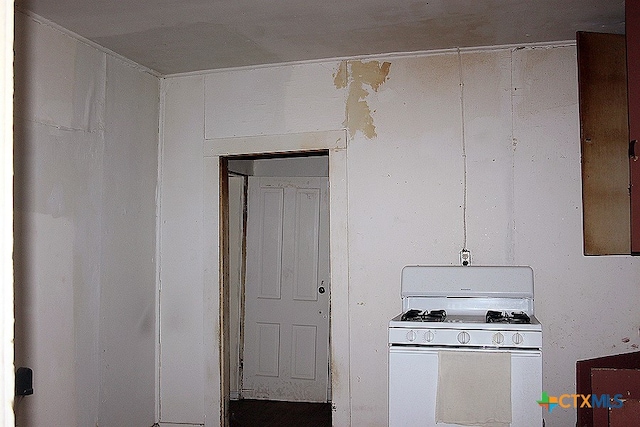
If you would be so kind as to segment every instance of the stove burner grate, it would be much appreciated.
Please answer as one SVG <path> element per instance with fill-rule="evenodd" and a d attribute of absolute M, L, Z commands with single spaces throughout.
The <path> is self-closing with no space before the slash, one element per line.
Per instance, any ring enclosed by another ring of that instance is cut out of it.
<path fill-rule="evenodd" d="M 530 317 L 526 313 L 522 312 L 513 312 L 509 313 L 500 311 L 489 310 L 486 314 L 486 323 L 501 323 L 524 324 L 530 324 L 531 322 Z"/>
<path fill-rule="evenodd" d="M 423 311 L 415 309 L 410 309 L 401 316 L 401 321 L 411 321 L 434 322 L 443 322 L 446 318 L 446 310 L 439 310 Z"/>

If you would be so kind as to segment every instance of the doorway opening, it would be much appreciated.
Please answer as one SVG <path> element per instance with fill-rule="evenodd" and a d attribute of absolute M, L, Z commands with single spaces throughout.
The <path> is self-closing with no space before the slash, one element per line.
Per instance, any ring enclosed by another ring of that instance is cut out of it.
<path fill-rule="evenodd" d="M 238 155 L 220 157 L 222 289 L 221 299 L 222 389 L 225 424 L 233 426 L 263 419 L 274 408 L 282 414 L 297 417 L 296 424 L 331 426 L 331 375 L 329 337 L 330 329 L 329 301 L 330 289 L 329 256 L 329 151 L 323 150 L 280 154 Z"/>

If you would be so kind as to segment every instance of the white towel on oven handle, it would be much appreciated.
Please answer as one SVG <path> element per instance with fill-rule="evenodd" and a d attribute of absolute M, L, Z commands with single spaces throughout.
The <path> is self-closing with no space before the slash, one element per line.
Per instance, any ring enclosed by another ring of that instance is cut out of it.
<path fill-rule="evenodd" d="M 512 421 L 511 392 L 511 354 L 506 352 L 472 351 L 439 351 L 438 356 L 438 377 L 435 418 L 436 423 L 444 423 L 488 427 L 508 427 Z"/>

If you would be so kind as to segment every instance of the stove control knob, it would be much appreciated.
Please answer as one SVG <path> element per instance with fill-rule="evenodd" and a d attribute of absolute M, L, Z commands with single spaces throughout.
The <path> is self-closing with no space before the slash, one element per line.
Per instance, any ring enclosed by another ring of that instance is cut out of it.
<path fill-rule="evenodd" d="M 427 330 L 424 335 L 424 340 L 425 342 L 429 342 L 433 341 L 434 337 L 434 333 L 430 330 Z"/>
<path fill-rule="evenodd" d="M 524 342 L 524 337 L 519 333 L 515 333 L 512 338 L 513 343 L 517 345 L 522 344 L 523 340 Z"/>
<path fill-rule="evenodd" d="M 493 340 L 492 338 L 493 343 L 498 345 L 503 344 L 504 340 L 504 336 L 502 333 L 498 332 L 493 335 Z"/>
<path fill-rule="evenodd" d="M 468 332 L 462 331 L 457 335 L 457 339 L 459 343 L 464 344 L 468 344 L 470 340 L 470 336 Z"/>
<path fill-rule="evenodd" d="M 415 341 L 416 337 L 416 332 L 412 330 L 410 330 L 406 335 L 408 341 L 411 342 Z"/>

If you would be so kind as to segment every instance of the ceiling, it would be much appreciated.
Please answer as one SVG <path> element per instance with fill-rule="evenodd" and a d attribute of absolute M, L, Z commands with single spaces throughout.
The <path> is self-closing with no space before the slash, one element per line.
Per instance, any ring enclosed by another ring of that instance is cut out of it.
<path fill-rule="evenodd" d="M 575 40 L 575 31 L 591 31 L 624 33 L 624 0 L 293 0 L 15 0 L 18 9 L 32 12 L 106 48 L 164 75 L 203 70 L 307 60 L 400 52 L 410 52 L 449 48 Z"/>

